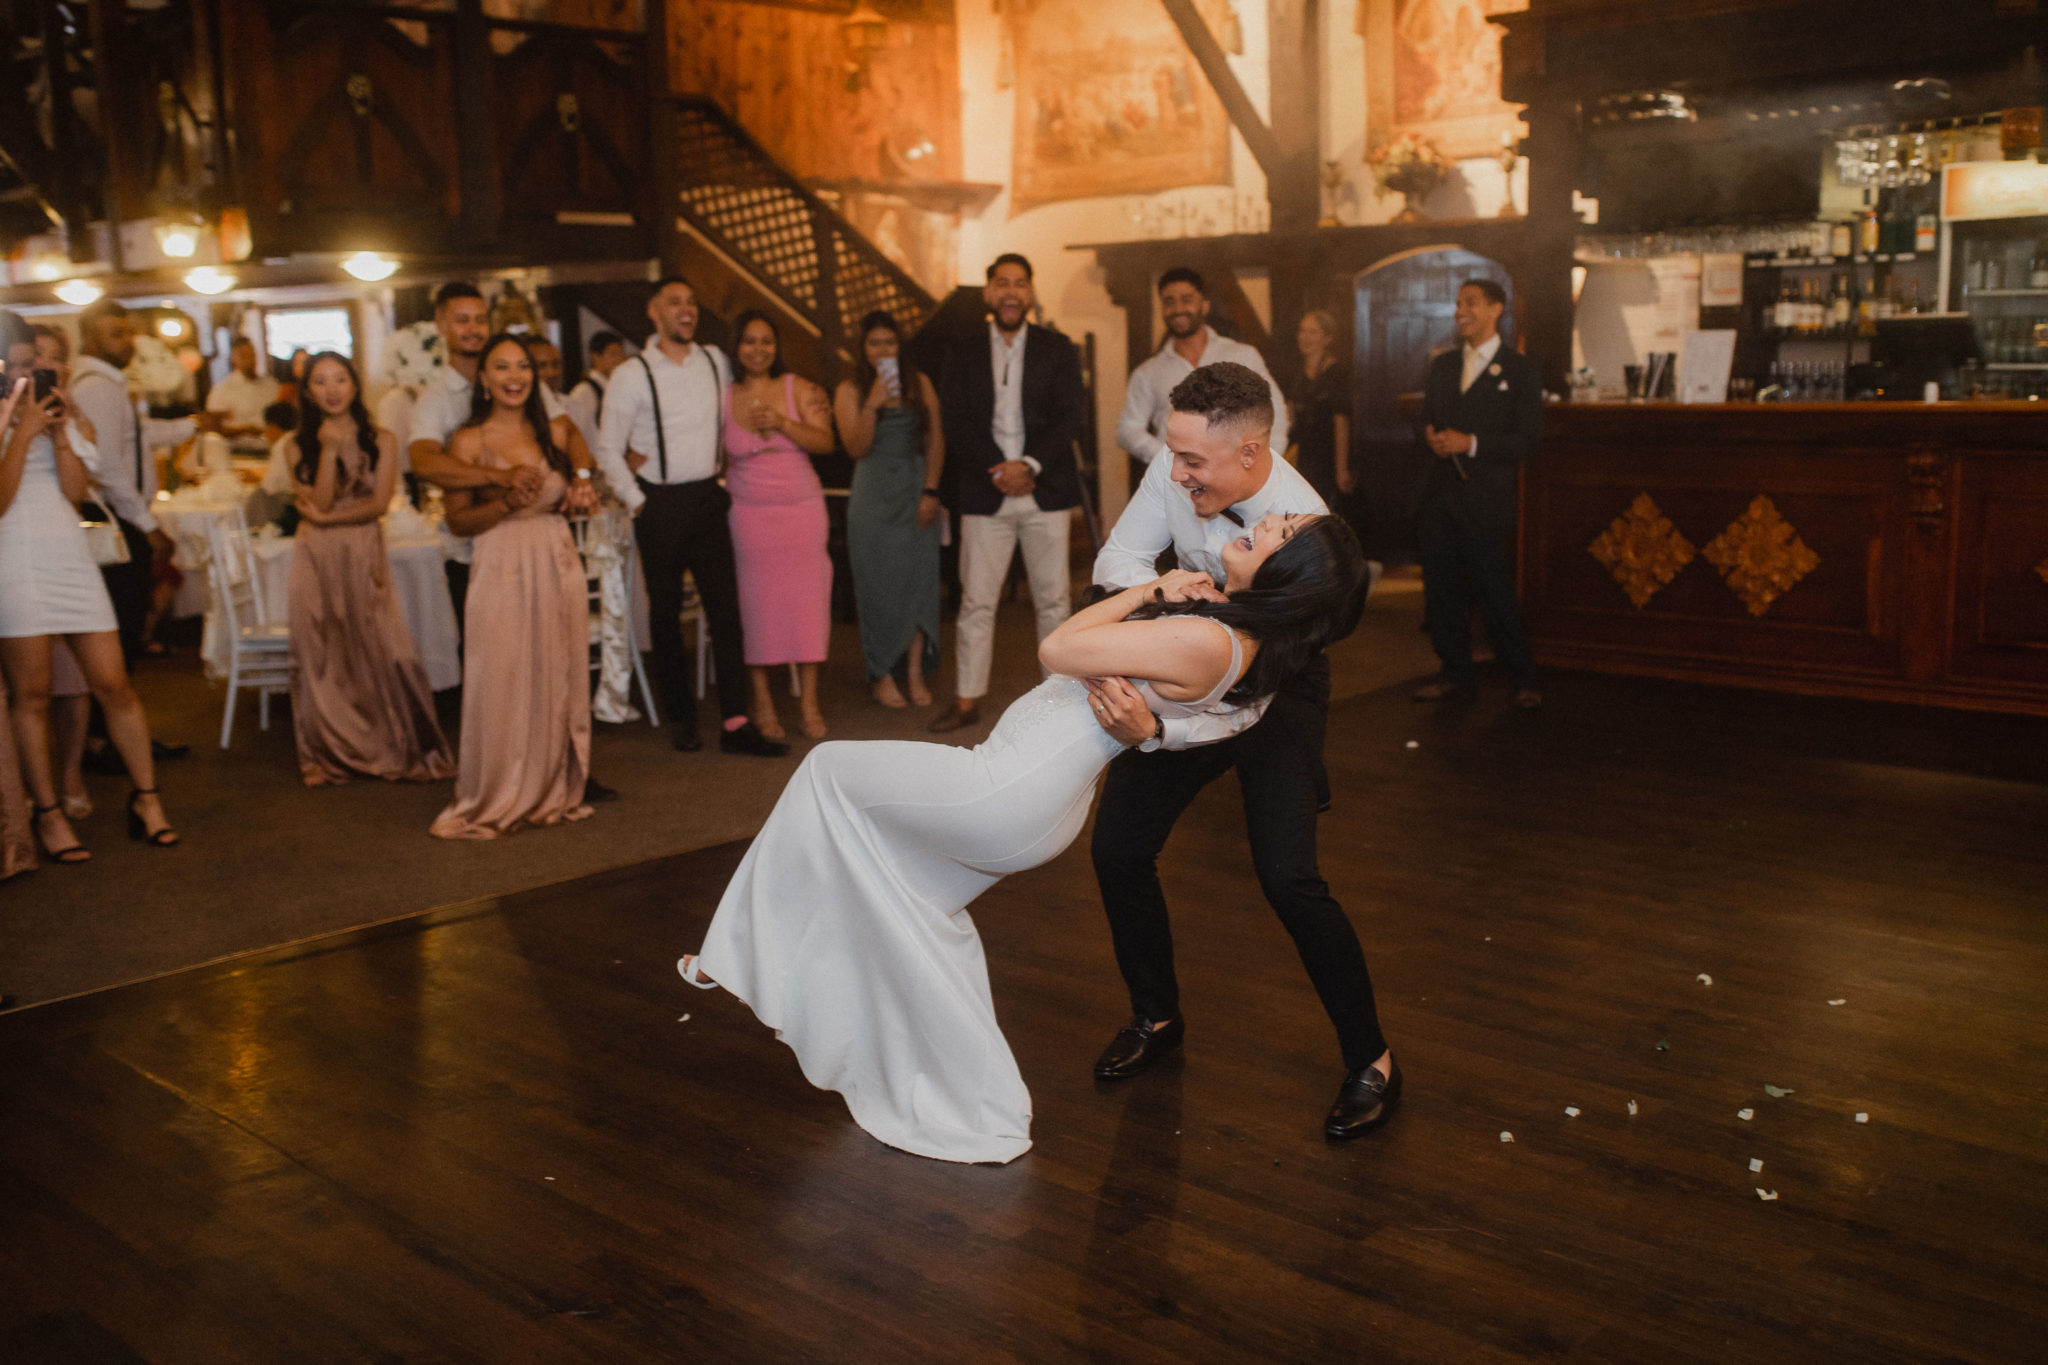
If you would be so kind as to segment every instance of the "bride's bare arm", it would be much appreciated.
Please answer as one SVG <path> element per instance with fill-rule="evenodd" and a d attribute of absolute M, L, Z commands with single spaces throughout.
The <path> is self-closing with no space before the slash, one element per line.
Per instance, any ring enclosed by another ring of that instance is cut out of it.
<path fill-rule="evenodd" d="M 1178 570 L 1150 583 L 1128 588 L 1074 614 L 1040 644 L 1039 659 L 1052 672 L 1079 678 L 1122 676 L 1148 679 L 1161 694 L 1178 700 L 1198 698 L 1212 691 L 1230 665 L 1230 638 L 1206 622 L 1187 617 L 1169 617 L 1132 622 L 1125 619 L 1142 604 L 1153 600 L 1184 601 L 1205 586 L 1213 592 L 1213 584 L 1204 573 Z"/>

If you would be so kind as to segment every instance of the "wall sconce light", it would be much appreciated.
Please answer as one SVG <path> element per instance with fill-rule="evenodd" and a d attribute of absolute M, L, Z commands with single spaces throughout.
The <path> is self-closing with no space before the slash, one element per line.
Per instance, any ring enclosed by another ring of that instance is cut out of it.
<path fill-rule="evenodd" d="M 166 316 L 158 319 L 156 329 L 159 335 L 167 339 L 175 340 L 185 335 L 188 326 L 182 318 Z"/>
<path fill-rule="evenodd" d="M 61 277 L 65 260 L 60 254 L 53 252 L 43 252 L 34 257 L 30 266 L 30 273 L 33 279 L 43 282 L 56 281 Z"/>
<path fill-rule="evenodd" d="M 173 259 L 189 259 L 194 256 L 199 245 L 202 229 L 199 220 L 173 216 L 158 223 L 153 230 L 159 249 L 165 257 Z"/>
<path fill-rule="evenodd" d="M 887 35 L 887 20 L 865 0 L 859 0 L 854 10 L 842 19 L 841 26 L 847 52 L 846 71 L 846 88 L 850 93 L 866 89 L 873 57 L 885 46 Z"/>
<path fill-rule="evenodd" d="M 398 269 L 398 263 L 392 259 L 373 252 L 364 251 L 353 254 L 341 262 L 342 268 L 355 279 L 365 282 L 377 282 L 388 278 Z"/>
<path fill-rule="evenodd" d="M 84 307 L 96 301 L 102 296 L 103 290 L 97 285 L 88 280 L 80 278 L 72 278 L 65 281 L 57 286 L 54 292 L 62 302 L 77 307 Z"/>
<path fill-rule="evenodd" d="M 187 287 L 202 295 L 217 295 L 233 288 L 236 283 L 236 276 L 209 266 L 201 266 L 187 272 L 183 278 Z"/>
<path fill-rule="evenodd" d="M 221 209 L 217 231 L 220 257 L 223 262 L 240 262 L 248 259 L 253 250 L 253 240 L 247 211 L 237 205 Z"/>

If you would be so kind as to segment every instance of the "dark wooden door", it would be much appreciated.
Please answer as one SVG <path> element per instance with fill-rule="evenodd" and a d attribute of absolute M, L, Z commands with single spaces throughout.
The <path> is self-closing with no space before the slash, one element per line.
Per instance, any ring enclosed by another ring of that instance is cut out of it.
<path fill-rule="evenodd" d="M 1498 262 L 1452 244 L 1417 248 L 1384 259 L 1354 276 L 1354 407 L 1352 459 L 1363 535 L 1368 555 L 1383 560 L 1410 556 L 1414 547 L 1411 511 L 1427 466 L 1411 414 L 1404 411 L 1403 396 L 1420 394 L 1431 358 L 1456 344 L 1453 317 L 1457 290 L 1467 279 L 1494 279 L 1508 291 L 1509 306 L 1500 323 L 1505 345 L 1514 345 L 1514 290 L 1509 274 Z"/>

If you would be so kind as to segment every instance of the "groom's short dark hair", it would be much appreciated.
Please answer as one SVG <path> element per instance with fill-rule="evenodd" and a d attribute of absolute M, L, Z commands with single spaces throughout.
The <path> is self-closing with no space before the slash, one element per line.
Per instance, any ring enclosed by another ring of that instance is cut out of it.
<path fill-rule="evenodd" d="M 1194 370 L 1171 391 L 1169 399 L 1173 411 L 1203 415 L 1211 428 L 1228 427 L 1244 430 L 1270 430 L 1276 417 L 1267 380 L 1244 365 L 1225 360 Z"/>

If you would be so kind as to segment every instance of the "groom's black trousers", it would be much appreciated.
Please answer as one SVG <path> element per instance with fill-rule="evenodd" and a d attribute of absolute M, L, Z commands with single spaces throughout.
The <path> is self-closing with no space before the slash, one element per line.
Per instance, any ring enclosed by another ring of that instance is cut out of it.
<path fill-rule="evenodd" d="M 1388 1049 L 1379 1028 L 1371 980 L 1356 933 L 1319 873 L 1316 832 L 1318 811 L 1327 789 L 1321 760 L 1329 694 L 1328 661 L 1319 658 L 1275 695 L 1263 719 L 1233 739 L 1178 751 L 1126 752 L 1110 764 L 1094 829 L 1092 853 L 1117 956 L 1137 1016 L 1157 1022 L 1180 1017 L 1170 921 L 1156 862 L 1176 821 L 1201 790 L 1232 767 L 1238 772 L 1254 866 L 1265 895 L 1287 929 L 1338 1035 L 1347 1069 L 1367 1067 Z"/>

